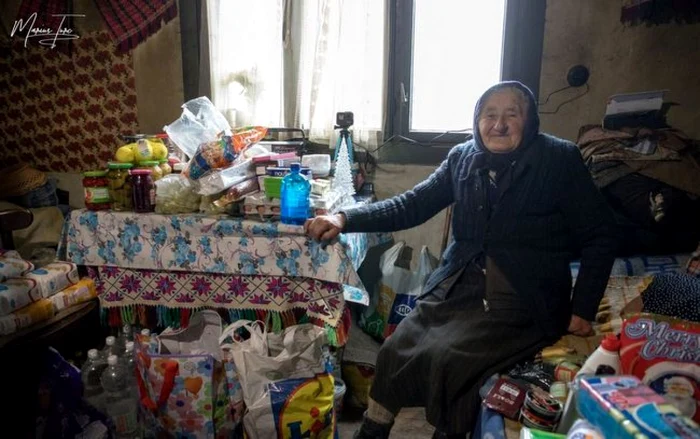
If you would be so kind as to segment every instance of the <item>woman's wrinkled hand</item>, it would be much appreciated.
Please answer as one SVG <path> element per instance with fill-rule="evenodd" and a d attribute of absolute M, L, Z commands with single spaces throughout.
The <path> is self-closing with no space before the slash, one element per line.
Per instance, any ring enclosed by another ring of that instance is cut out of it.
<path fill-rule="evenodd" d="M 572 315 L 570 323 L 568 328 L 568 332 L 574 335 L 581 336 L 589 336 L 594 334 L 594 332 L 590 322 L 576 315 Z"/>
<path fill-rule="evenodd" d="M 304 225 L 305 233 L 312 238 L 319 241 L 330 241 L 337 237 L 342 231 L 345 226 L 346 218 L 341 212 L 340 214 L 318 216 L 307 220 Z"/>

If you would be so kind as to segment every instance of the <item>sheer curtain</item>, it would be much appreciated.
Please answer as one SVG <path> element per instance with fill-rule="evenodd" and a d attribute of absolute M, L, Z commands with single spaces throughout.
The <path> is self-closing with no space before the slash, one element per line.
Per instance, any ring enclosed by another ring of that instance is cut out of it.
<path fill-rule="evenodd" d="M 381 0 L 208 0 L 209 34 L 211 58 L 212 101 L 224 112 L 248 105 L 248 123 L 278 126 L 291 125 L 305 128 L 313 140 L 333 142 L 335 116 L 338 111 L 353 111 L 355 120 L 353 136 L 356 141 L 372 146 L 380 142 L 386 103 L 387 61 L 386 0 Z M 242 71 L 255 80 L 253 89 L 259 92 L 251 99 L 250 93 L 241 96 L 241 85 L 230 79 Z"/>
<path fill-rule="evenodd" d="M 208 22 L 212 102 L 222 111 L 233 127 L 254 124 L 266 126 L 279 126 L 282 116 L 284 97 L 282 89 L 283 46 L 282 48 L 283 0 L 208 0 L 206 5 Z"/>

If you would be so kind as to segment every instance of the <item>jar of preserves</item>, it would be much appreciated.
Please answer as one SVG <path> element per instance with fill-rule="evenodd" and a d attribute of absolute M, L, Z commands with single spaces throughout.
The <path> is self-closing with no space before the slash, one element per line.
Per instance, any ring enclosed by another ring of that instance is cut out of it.
<path fill-rule="evenodd" d="M 168 175 L 172 173 L 172 169 L 170 165 L 169 164 L 167 159 L 164 159 L 159 161 L 159 166 L 164 176 Z"/>
<path fill-rule="evenodd" d="M 132 196 L 133 200 L 134 212 L 141 213 L 153 212 L 155 209 L 155 187 L 152 175 L 152 171 L 149 169 L 133 169 L 131 173 Z"/>
<path fill-rule="evenodd" d="M 158 161 L 139 161 L 138 164 L 137 169 L 148 169 L 152 171 L 152 177 L 153 181 L 156 181 L 163 177 L 163 173 Z"/>
<path fill-rule="evenodd" d="M 109 192 L 111 200 L 111 208 L 115 211 L 122 211 L 131 210 L 133 205 L 132 200 L 132 189 L 129 171 L 133 166 L 131 163 L 109 162 L 107 176 L 109 187 Z"/>
<path fill-rule="evenodd" d="M 110 198 L 106 171 L 89 171 L 84 173 L 82 183 L 84 188 L 85 198 L 85 205 L 87 209 L 95 211 L 110 209 Z"/>

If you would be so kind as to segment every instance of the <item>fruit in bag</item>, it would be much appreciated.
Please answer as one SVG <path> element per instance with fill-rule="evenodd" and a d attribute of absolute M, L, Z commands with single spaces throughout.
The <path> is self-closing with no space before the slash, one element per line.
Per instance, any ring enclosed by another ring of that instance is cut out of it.
<path fill-rule="evenodd" d="M 225 168 L 231 165 L 241 152 L 250 145 L 263 139 L 267 132 L 267 128 L 261 127 L 247 127 L 235 130 L 232 136 L 223 136 L 218 140 L 201 144 L 192 159 L 183 173 L 194 181 L 204 176 L 209 170 Z"/>

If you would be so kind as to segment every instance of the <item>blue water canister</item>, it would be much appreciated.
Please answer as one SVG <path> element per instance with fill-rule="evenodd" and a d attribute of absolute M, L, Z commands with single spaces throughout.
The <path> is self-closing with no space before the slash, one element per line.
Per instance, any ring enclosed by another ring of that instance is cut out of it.
<path fill-rule="evenodd" d="M 309 216 L 310 206 L 310 202 L 309 197 L 311 188 L 311 184 L 304 176 L 300 174 L 300 164 L 296 163 L 291 165 L 291 172 L 283 178 L 281 188 L 281 222 L 285 224 L 298 225 L 303 225 Z"/>

